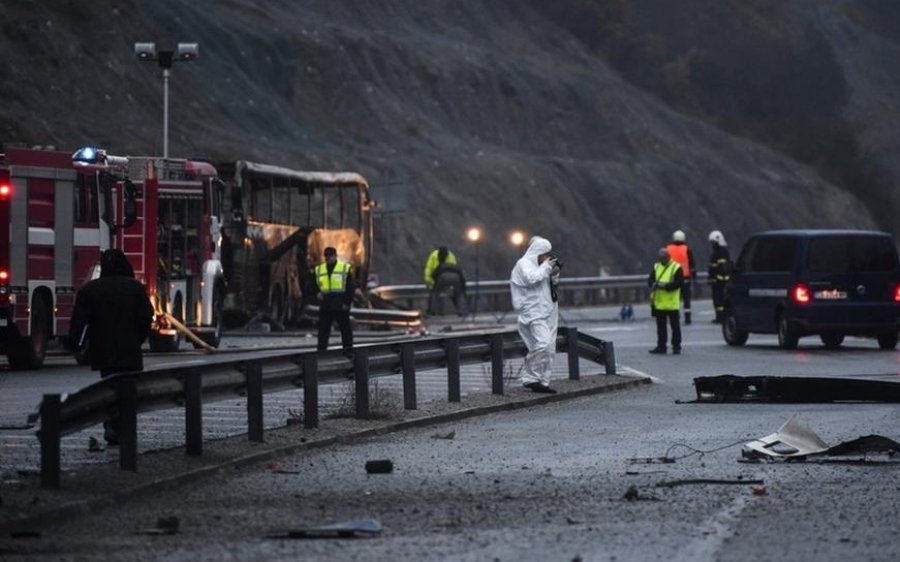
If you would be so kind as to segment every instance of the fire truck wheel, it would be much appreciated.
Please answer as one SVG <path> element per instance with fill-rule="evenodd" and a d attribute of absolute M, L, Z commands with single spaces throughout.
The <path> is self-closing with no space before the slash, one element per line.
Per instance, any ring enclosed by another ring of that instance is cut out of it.
<path fill-rule="evenodd" d="M 26 336 L 21 339 L 17 348 L 9 352 L 8 357 L 11 368 L 16 370 L 35 369 L 39 368 L 43 365 L 49 340 L 50 321 L 49 314 L 49 308 L 43 297 L 35 295 L 32 302 L 31 311 L 31 336 Z"/>
<path fill-rule="evenodd" d="M 222 313 L 224 306 L 224 292 L 218 287 L 214 290 L 213 297 L 212 322 L 213 331 L 205 331 L 198 334 L 201 340 L 214 348 L 218 348 L 221 342 L 221 337 L 223 325 L 222 320 Z M 195 347 L 198 347 L 195 343 Z"/>

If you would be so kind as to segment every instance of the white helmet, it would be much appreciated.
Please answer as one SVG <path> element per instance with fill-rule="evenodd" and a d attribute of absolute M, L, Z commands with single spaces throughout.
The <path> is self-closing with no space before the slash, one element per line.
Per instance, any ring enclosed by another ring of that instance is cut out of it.
<path fill-rule="evenodd" d="M 672 240 L 676 242 L 684 242 L 685 240 L 685 233 L 681 230 L 676 230 L 672 235 Z"/>
<path fill-rule="evenodd" d="M 726 240 L 721 232 L 717 230 L 715 230 L 709 233 L 709 241 L 717 244 L 720 246 L 727 246 Z"/>

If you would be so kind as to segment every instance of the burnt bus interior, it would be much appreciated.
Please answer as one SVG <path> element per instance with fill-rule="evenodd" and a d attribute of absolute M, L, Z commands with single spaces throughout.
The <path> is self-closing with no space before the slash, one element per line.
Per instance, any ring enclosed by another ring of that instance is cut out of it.
<path fill-rule="evenodd" d="M 224 237 L 222 258 L 228 289 L 226 308 L 231 319 L 228 324 L 234 325 L 262 313 L 283 324 L 300 322 L 303 306 L 313 298 L 316 286 L 312 270 L 322 260 L 325 246 L 336 246 L 340 257 L 352 264 L 355 280 L 362 285 L 368 273 L 371 241 L 371 219 L 369 211 L 368 187 L 363 178 L 355 174 L 333 174 L 295 171 L 276 167 L 241 162 L 217 165 L 222 177 L 234 178 L 230 185 L 230 208 L 224 212 Z"/>

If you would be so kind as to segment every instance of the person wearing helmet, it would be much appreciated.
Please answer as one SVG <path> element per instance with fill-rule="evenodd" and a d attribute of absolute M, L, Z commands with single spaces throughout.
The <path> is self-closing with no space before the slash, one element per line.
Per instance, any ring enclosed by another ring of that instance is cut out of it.
<path fill-rule="evenodd" d="M 692 322 L 691 307 L 691 281 L 696 279 L 696 269 L 693 255 L 689 247 L 685 241 L 686 237 L 684 231 L 680 230 L 676 230 L 672 235 L 672 242 L 666 247 L 672 259 L 681 265 L 683 276 L 683 282 L 681 290 L 681 296 L 683 307 L 685 325 L 690 325 Z"/>
<path fill-rule="evenodd" d="M 725 287 L 730 278 L 733 267 L 725 238 L 720 231 L 715 230 L 709 233 L 709 240 L 711 247 L 710 260 L 708 270 L 708 278 L 711 285 L 713 302 L 715 313 L 714 323 L 722 323 L 724 314 Z"/>

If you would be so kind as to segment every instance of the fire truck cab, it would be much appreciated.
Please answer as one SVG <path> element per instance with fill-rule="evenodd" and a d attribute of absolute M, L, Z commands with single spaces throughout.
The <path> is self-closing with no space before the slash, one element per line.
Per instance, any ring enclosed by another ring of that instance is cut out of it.
<path fill-rule="evenodd" d="M 10 147 L 0 158 L 0 226 L 0 258 L 0 353 L 5 353 L 13 369 L 40 368 L 52 339 L 67 337 L 76 292 L 84 283 L 99 276 L 99 254 L 109 247 L 123 250 L 134 269 L 136 278 L 145 285 L 156 312 L 150 339 L 150 350 L 169 351 L 179 348 L 183 334 L 174 328 L 182 323 L 204 342 L 217 347 L 221 334 L 221 309 L 224 296 L 224 281 L 220 259 L 220 216 L 222 188 L 214 167 L 204 162 L 173 159 L 110 156 L 102 150 L 82 149 L 75 153 Z"/>

